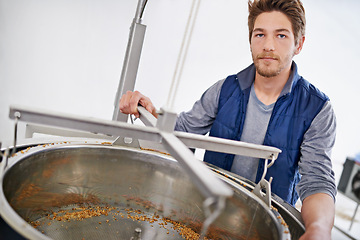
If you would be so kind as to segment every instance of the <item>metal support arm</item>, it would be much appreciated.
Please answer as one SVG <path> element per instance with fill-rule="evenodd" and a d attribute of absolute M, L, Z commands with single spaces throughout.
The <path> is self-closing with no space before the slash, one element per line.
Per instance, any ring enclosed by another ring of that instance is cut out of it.
<path fill-rule="evenodd" d="M 206 149 L 242 155 L 246 155 L 275 160 L 278 155 L 281 151 L 276 148 L 217 138 L 201 136 L 195 134 L 175 132 L 169 131 L 169 127 L 159 126 L 159 128 L 145 126 L 133 125 L 127 123 L 91 118 L 86 118 L 68 114 L 62 114 L 51 112 L 47 112 L 29 108 L 11 106 L 9 117 L 17 120 L 22 121 L 78 130 L 104 134 L 111 136 L 120 136 L 150 141 L 161 142 L 173 156 L 186 170 L 204 196 L 215 199 L 231 196 L 232 192 L 229 187 L 218 179 L 199 161 L 195 157 L 188 148 L 191 147 L 202 147 Z M 171 116 L 166 119 L 174 119 Z"/>
<path fill-rule="evenodd" d="M 183 142 L 187 147 L 192 148 L 197 148 L 220 152 L 252 157 L 272 160 L 270 167 L 282 151 L 273 147 L 255 144 L 248 143 L 239 141 L 235 141 L 221 138 L 211 137 L 197 134 L 193 134 L 185 132 L 176 132 L 176 131 L 172 133 Z M 143 107 L 138 105 L 138 110 L 140 114 L 140 120 L 147 126 L 158 127 L 164 124 L 167 124 L 165 120 L 158 123 L 156 118 Z M 166 110 L 161 108 L 160 115 L 166 114 Z M 171 126 L 174 124 L 167 123 Z M 169 127 L 163 127 L 167 129 Z"/>
<path fill-rule="evenodd" d="M 141 23 L 141 13 L 144 9 L 145 5 L 145 0 L 139 0 L 135 16 L 131 25 L 127 48 L 126 51 L 122 71 L 118 88 L 115 99 L 114 106 L 113 119 L 118 121 L 127 122 L 128 116 L 119 112 L 119 103 L 121 96 L 129 90 L 133 91 L 135 85 L 141 53 L 145 36 L 146 26 Z"/>
<path fill-rule="evenodd" d="M 151 141 L 162 142 L 168 150 L 186 170 L 204 196 L 216 199 L 220 197 L 228 197 L 232 195 L 232 191 L 229 187 L 214 176 L 210 170 L 205 167 L 201 162 L 197 160 L 188 148 L 170 132 L 162 131 L 157 128 L 144 126 L 132 125 L 127 123 L 104 120 L 99 120 L 92 118 L 84 118 L 67 114 L 67 115 L 51 112 L 53 113 L 21 107 L 11 107 L 9 116 L 12 120 L 16 118 L 20 121 L 45 124 L 54 126 L 92 132 L 100 133 L 115 136 L 119 136 L 139 139 Z"/>

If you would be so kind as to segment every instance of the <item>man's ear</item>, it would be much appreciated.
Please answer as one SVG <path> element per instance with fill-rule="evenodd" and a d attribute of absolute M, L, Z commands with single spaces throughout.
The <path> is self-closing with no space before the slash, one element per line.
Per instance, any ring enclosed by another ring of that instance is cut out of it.
<path fill-rule="evenodd" d="M 296 49 L 294 55 L 298 55 L 301 51 L 305 40 L 305 36 L 304 36 L 300 37 L 300 38 L 296 47 Z"/>

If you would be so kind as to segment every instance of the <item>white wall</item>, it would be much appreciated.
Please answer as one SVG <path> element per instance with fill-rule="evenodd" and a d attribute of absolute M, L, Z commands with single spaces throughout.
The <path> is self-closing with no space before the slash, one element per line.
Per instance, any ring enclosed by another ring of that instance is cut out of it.
<path fill-rule="evenodd" d="M 62 112 L 107 119 L 112 118 L 114 100 L 119 80 L 131 22 L 135 12 L 137 0 L 0 0 L 0 141 L 11 139 L 13 134 L 13 122 L 8 119 L 9 104 L 17 104 Z M 346 156 L 352 156 L 360 151 L 359 137 L 360 133 L 358 99 L 360 88 L 359 78 L 356 70 L 359 65 L 360 51 L 358 41 L 360 36 L 359 21 L 360 2 L 356 0 L 337 1 L 333 0 L 303 0 L 307 15 L 307 34 L 303 52 L 294 59 L 298 64 L 300 74 L 325 92 L 331 99 L 337 114 L 338 124 L 338 133 L 337 142 L 333 152 L 334 160 L 342 162 Z M 215 82 L 248 66 L 251 62 L 248 40 L 247 21 L 247 0 L 203 0 L 201 6 L 175 104 L 175 111 L 188 110 L 205 89 Z M 149 96 L 157 107 L 165 105 L 189 11 L 191 4 L 191 0 L 149 0 L 143 19 L 147 29 L 136 88 Z"/>

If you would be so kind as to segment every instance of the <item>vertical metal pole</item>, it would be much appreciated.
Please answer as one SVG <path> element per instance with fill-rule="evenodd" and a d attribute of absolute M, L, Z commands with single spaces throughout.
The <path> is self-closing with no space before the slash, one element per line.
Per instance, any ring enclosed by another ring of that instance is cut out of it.
<path fill-rule="evenodd" d="M 128 116 L 119 112 L 119 103 L 121 96 L 127 92 L 128 90 L 133 91 L 134 89 L 138 68 L 145 34 L 146 26 L 141 23 L 141 14 L 145 5 L 144 6 L 145 0 L 139 0 L 138 3 L 136 13 L 130 28 L 130 32 L 126 51 L 121 75 L 119 84 L 115 99 L 113 116 L 112 120 L 127 122 Z"/>
<path fill-rule="evenodd" d="M 349 231 L 351 230 L 353 224 L 357 211 L 360 204 L 358 202 L 353 216 L 350 224 Z"/>
<path fill-rule="evenodd" d="M 195 25 L 198 12 L 201 0 L 193 0 L 190 12 L 186 26 L 181 46 L 176 65 L 169 93 L 167 102 L 165 108 L 170 110 L 173 109 L 177 91 L 180 81 L 187 56 L 188 51 L 192 36 L 193 30 Z"/>

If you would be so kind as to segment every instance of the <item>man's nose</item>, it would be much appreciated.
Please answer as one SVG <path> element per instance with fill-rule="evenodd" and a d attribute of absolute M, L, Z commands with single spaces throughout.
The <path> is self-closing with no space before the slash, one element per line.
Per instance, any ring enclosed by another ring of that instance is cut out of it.
<path fill-rule="evenodd" d="M 269 36 L 265 37 L 265 39 L 263 49 L 265 51 L 274 51 L 275 49 L 275 42 L 273 37 Z"/>

